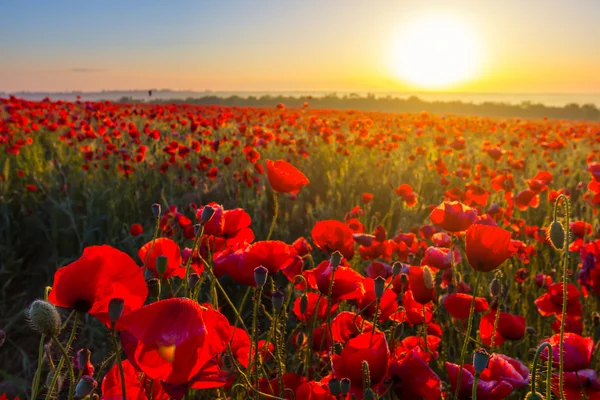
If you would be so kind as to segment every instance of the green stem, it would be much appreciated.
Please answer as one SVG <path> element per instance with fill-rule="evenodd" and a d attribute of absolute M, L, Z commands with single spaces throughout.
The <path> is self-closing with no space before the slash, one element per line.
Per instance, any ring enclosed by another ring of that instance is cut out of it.
<path fill-rule="evenodd" d="M 53 392 L 59 376 L 65 362 L 65 360 L 68 364 L 70 368 L 71 366 L 70 360 L 68 358 L 68 354 L 63 353 L 59 362 L 54 372 L 53 378 L 47 392 L 45 399 L 48 400 L 50 399 Z M 70 349 L 73 341 L 75 337 L 76 329 L 78 322 L 79 314 L 76 312 L 70 336 L 67 342 L 66 348 Z"/>
<path fill-rule="evenodd" d="M 375 314 L 373 320 L 373 324 L 371 337 L 371 341 L 375 333 L 377 326 L 378 318 L 380 303 L 380 299 L 378 298 L 376 299 L 376 303 Z"/>
<path fill-rule="evenodd" d="M 118 343 L 116 337 L 116 332 L 113 327 L 111 336 L 116 358 L 116 362 L 118 366 L 119 371 L 121 380 L 121 384 L 122 396 L 123 400 L 127 400 L 126 393 L 126 384 L 123 366 L 121 360 L 121 348 Z"/>
<path fill-rule="evenodd" d="M 145 269 L 149 258 L 153 251 L 155 244 L 156 238 L 158 237 L 161 215 L 159 214 L 156 219 L 155 229 L 154 232 L 151 245 L 150 250 L 146 255 L 144 262 L 144 267 Z"/>
<path fill-rule="evenodd" d="M 276 224 L 277 216 L 279 211 L 278 202 L 278 193 L 275 191 L 273 191 L 274 208 L 274 212 L 268 235 L 266 239 L 266 240 L 270 240 L 270 239 L 272 235 Z"/>
<path fill-rule="evenodd" d="M 44 347 L 45 336 L 46 335 L 42 334 L 39 344 L 38 355 L 38 360 L 37 367 L 32 384 L 31 391 L 31 400 L 35 400 L 37 396 L 39 386 L 39 382 L 41 378 L 42 364 L 43 363 Z"/>
<path fill-rule="evenodd" d="M 262 293 L 262 288 L 257 287 L 255 290 L 255 298 L 253 310 L 252 329 L 252 334 L 251 347 L 249 353 L 248 372 L 246 373 L 250 376 L 251 372 L 254 376 L 255 383 L 258 387 L 259 374 L 258 370 L 259 362 L 258 335 L 258 311 L 260 304 Z M 254 355 L 252 352 L 252 348 L 254 348 Z"/>
<path fill-rule="evenodd" d="M 537 367 L 541 354 L 544 349 L 548 349 L 548 364 L 546 396 L 549 400 L 550 399 L 552 367 L 552 348 L 550 342 L 545 342 L 540 345 L 537 350 L 534 357 L 533 362 L 531 374 L 531 393 L 536 394 L 536 385 L 537 371 Z"/>
<path fill-rule="evenodd" d="M 477 398 L 477 391 L 478 383 L 480 379 L 480 375 L 476 373 L 474 377 L 474 380 L 472 390 L 472 400 L 476 400 Z M 459 386 L 460 386 L 460 380 L 459 383 L 456 384 Z"/>
<path fill-rule="evenodd" d="M 332 327 L 332 315 L 331 311 L 332 305 L 332 297 L 334 282 L 334 278 L 337 267 L 332 269 L 331 279 L 328 292 L 327 305 L 327 322 L 328 330 L 330 337 L 332 349 L 331 350 L 333 354 L 335 350 Z M 315 309 L 315 314 L 318 314 L 318 309 L 319 308 Z M 374 335 L 374 330 L 373 333 Z"/>
<path fill-rule="evenodd" d="M 191 296 L 191 293 L 188 293 L 189 277 L 190 273 L 190 269 L 194 253 L 199 241 L 203 234 L 204 229 L 204 225 L 201 225 L 201 230 L 200 228 L 198 232 L 194 239 L 192 246 L 191 251 L 186 263 L 185 276 L 183 280 L 184 296 Z"/>
<path fill-rule="evenodd" d="M 496 313 L 494 321 L 493 329 L 492 333 L 491 340 L 490 352 L 493 353 L 494 351 L 495 337 L 497 331 L 497 327 L 499 322 L 500 308 L 500 296 L 496 296 Z"/>
<path fill-rule="evenodd" d="M 556 220 L 558 206 L 561 201 L 564 207 L 565 213 L 566 225 L 565 229 L 566 229 L 564 246 L 563 250 L 564 260 L 562 280 L 563 288 L 563 298 L 560 333 L 559 354 L 559 391 L 562 400 L 565 400 L 563 385 L 564 352 L 564 340 L 565 322 L 567 311 L 567 292 L 568 294 L 567 285 L 567 273 L 569 258 L 569 241 L 570 235 L 569 231 L 570 217 L 570 208 L 569 199 L 564 194 L 560 194 L 556 200 L 554 211 L 554 220 Z"/>
<path fill-rule="evenodd" d="M 465 359 L 472 329 L 473 322 L 474 316 L 474 309 L 477 289 L 480 279 L 481 275 L 481 271 L 476 271 L 476 279 L 473 288 L 473 296 L 471 304 L 467 330 L 462 349 L 461 354 L 459 372 L 457 381 L 457 385 L 454 396 L 457 400 L 459 398 L 458 395 L 460 389 L 463 370 L 463 366 Z"/>
<path fill-rule="evenodd" d="M 56 336 L 57 335 L 52 335 L 52 340 L 56 345 L 59 349 L 62 355 L 62 360 L 67 360 L 66 364 L 70 379 L 71 384 L 70 382 L 68 397 L 69 400 L 72 400 L 75 386 L 75 377 L 73 369 L 73 365 L 69 358 L 68 352 L 62 345 Z M 61 369 L 57 369 L 55 373 L 55 377 L 59 375 Z"/>

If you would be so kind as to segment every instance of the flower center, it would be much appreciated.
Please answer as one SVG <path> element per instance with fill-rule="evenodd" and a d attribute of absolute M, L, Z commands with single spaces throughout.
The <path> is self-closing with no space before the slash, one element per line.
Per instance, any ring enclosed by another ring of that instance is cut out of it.
<path fill-rule="evenodd" d="M 166 361 L 172 364 L 174 362 L 176 346 L 174 345 L 166 346 L 162 345 L 158 345 L 157 351 L 161 358 L 162 358 Z"/>

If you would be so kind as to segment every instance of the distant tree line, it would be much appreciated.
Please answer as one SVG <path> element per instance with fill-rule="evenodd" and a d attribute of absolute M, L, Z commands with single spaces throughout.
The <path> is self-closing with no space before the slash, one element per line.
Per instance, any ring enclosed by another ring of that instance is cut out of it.
<path fill-rule="evenodd" d="M 213 96 L 205 96 L 197 98 L 175 99 L 169 100 L 159 99 L 150 101 L 154 103 L 161 103 L 234 106 L 243 107 L 274 107 L 282 102 L 286 107 L 301 108 L 306 101 L 311 108 L 336 109 L 349 109 L 371 111 L 394 112 L 420 112 L 425 111 L 438 114 L 471 115 L 497 117 L 531 118 L 536 119 L 547 117 L 554 119 L 587 120 L 600 120 L 600 109 L 593 104 L 580 104 L 572 103 L 565 106 L 551 106 L 530 102 L 523 102 L 519 104 L 513 104 L 498 102 L 490 102 L 474 103 L 459 101 L 424 101 L 415 96 L 400 98 L 391 96 L 379 97 L 372 94 L 362 95 L 355 94 L 339 95 L 333 93 L 328 95 L 316 97 L 306 96 L 277 96 L 271 95 L 242 97 L 235 95 L 227 97 Z M 140 102 L 130 97 L 122 97 L 120 102 Z"/>

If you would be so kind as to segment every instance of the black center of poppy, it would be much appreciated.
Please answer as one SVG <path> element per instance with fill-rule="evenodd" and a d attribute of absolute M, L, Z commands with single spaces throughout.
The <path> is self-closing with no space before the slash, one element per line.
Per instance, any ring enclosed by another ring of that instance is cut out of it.
<path fill-rule="evenodd" d="M 83 313 L 87 313 L 90 310 L 92 305 L 89 301 L 80 298 L 74 301 L 73 308 L 75 310 Z"/>

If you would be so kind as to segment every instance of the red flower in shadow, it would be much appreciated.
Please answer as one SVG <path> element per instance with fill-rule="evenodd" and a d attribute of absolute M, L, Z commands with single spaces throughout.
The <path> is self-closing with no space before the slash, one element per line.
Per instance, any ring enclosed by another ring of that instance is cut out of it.
<path fill-rule="evenodd" d="M 342 222 L 334 220 L 326 220 L 322 221 L 318 221 L 313 228 L 311 234 L 314 242 L 317 247 L 329 254 L 338 251 L 347 259 L 350 260 L 354 255 L 354 246 L 353 233 L 352 229 Z"/>

